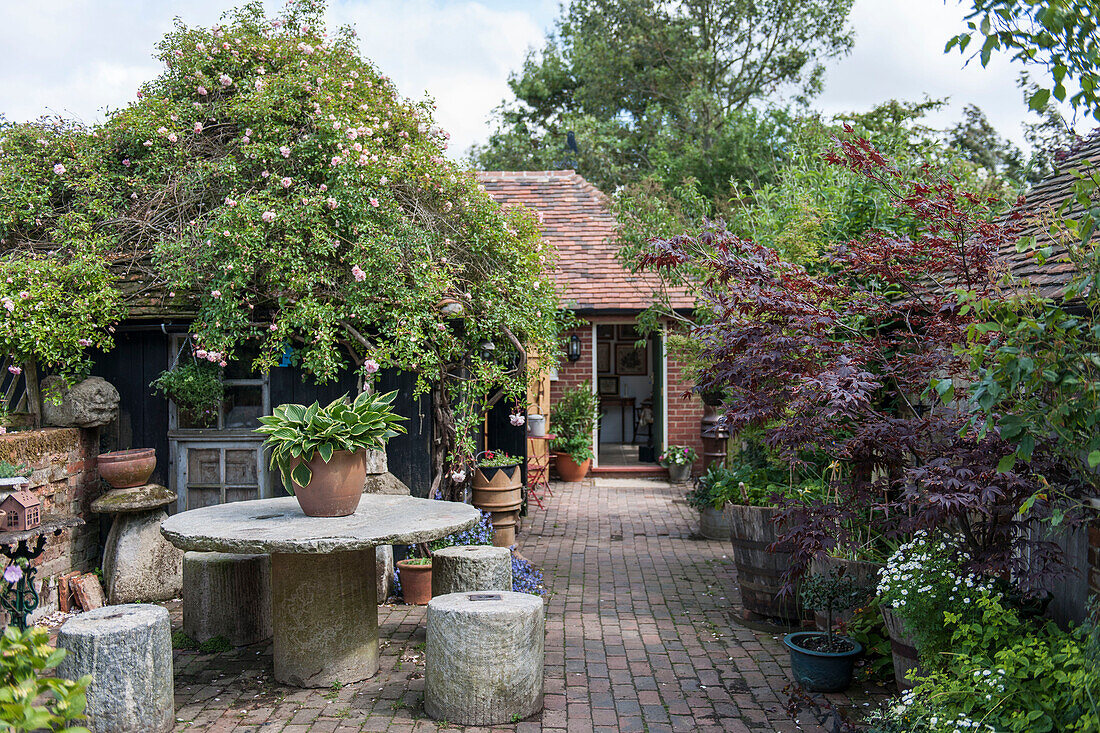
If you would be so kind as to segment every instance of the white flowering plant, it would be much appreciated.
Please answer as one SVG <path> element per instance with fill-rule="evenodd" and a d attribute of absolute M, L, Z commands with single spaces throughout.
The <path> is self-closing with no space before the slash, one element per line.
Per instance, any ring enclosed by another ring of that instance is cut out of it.
<path fill-rule="evenodd" d="M 932 658 L 949 645 L 951 633 L 945 625 L 945 612 L 965 613 L 976 612 L 976 600 L 994 593 L 992 582 L 960 569 L 970 557 L 954 537 L 921 530 L 910 541 L 902 545 L 890 556 L 881 572 L 877 593 L 881 603 L 892 608 L 914 634 L 922 657 Z"/>

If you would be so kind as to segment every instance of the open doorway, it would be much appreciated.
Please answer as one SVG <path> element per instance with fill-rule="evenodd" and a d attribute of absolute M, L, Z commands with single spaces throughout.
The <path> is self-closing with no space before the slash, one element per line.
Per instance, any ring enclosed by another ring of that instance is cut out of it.
<path fill-rule="evenodd" d="M 597 466 L 601 468 L 641 468 L 654 467 L 662 444 L 664 377 L 663 345 L 659 334 L 641 335 L 633 323 L 594 324 L 593 338 L 595 357 L 593 387 L 599 399 L 600 415 L 596 430 Z"/>

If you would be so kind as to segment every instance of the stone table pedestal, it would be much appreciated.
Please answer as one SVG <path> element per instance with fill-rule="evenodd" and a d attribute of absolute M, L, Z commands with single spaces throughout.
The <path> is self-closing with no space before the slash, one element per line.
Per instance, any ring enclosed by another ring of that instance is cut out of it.
<path fill-rule="evenodd" d="M 469 505 L 399 496 L 364 495 L 355 513 L 344 517 L 306 517 L 294 497 L 237 502 L 187 511 L 168 518 L 160 528 L 165 537 L 180 549 L 237 553 L 267 553 L 271 555 L 274 676 L 281 683 L 302 687 L 319 688 L 362 681 L 378 672 L 378 635 L 375 567 L 377 546 L 426 542 L 472 527 L 480 518 L 479 512 Z"/>
<path fill-rule="evenodd" d="M 161 485 L 149 484 L 144 486 L 110 490 L 92 503 L 91 510 L 98 513 L 109 513 L 115 515 L 104 549 L 103 571 L 107 600 L 112 605 L 128 603 L 167 600 L 179 596 L 182 588 L 183 552 L 164 540 L 160 532 L 161 523 L 167 518 L 165 507 L 178 501 L 176 493 Z"/>

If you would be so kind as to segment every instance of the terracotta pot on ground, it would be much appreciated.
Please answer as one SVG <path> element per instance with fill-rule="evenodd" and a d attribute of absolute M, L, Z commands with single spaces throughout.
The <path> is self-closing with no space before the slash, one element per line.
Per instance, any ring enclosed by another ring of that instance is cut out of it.
<path fill-rule="evenodd" d="M 292 488 L 304 515 L 315 517 L 332 517 L 347 516 L 354 513 L 362 496 L 366 475 L 365 451 L 335 451 L 327 464 L 317 452 L 306 464 L 313 473 L 307 487 L 301 487 L 296 482 Z M 291 472 L 302 460 L 298 458 L 290 461 Z"/>
<path fill-rule="evenodd" d="M 519 465 L 491 468 L 475 468 L 472 481 L 472 503 L 478 508 L 491 514 L 493 530 L 493 545 L 500 547 L 509 547 L 514 544 L 519 511 L 522 506 L 522 474 Z"/>
<path fill-rule="evenodd" d="M 422 564 L 410 564 L 410 560 L 403 560 L 396 563 L 399 570 L 399 578 L 403 597 L 406 603 L 413 605 L 427 605 L 432 597 L 432 563 Z"/>
<path fill-rule="evenodd" d="M 778 552 L 769 552 L 766 548 L 778 539 L 779 531 L 773 521 L 779 510 L 772 507 L 759 507 L 727 503 L 725 509 L 743 606 L 747 612 L 792 626 L 799 626 L 803 615 L 797 587 L 793 594 L 779 596 L 783 584 L 781 577 L 791 562 L 792 553 L 781 546 Z"/>
<path fill-rule="evenodd" d="M 115 488 L 128 488 L 146 485 L 156 465 L 156 458 L 155 449 L 149 448 L 138 448 L 104 453 L 98 456 L 97 463 L 100 476 Z"/>
<path fill-rule="evenodd" d="M 555 453 L 554 455 L 558 474 L 564 482 L 578 482 L 583 480 L 588 472 L 591 461 L 591 459 L 586 459 L 582 464 L 577 464 L 568 453 Z"/>

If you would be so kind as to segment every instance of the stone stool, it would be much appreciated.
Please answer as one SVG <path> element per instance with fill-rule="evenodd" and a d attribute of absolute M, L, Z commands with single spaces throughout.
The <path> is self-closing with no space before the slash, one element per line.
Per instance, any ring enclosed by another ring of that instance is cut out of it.
<path fill-rule="evenodd" d="M 265 640 L 272 636 L 272 608 L 270 556 L 265 554 L 238 554 L 192 551 L 184 553 L 183 568 L 184 597 L 183 602 L 183 631 L 200 644 L 218 636 L 223 637 L 237 647 Z"/>
<path fill-rule="evenodd" d="M 424 700 L 426 713 L 434 719 L 462 725 L 482 726 L 503 724 L 527 717 L 543 708 L 544 635 L 544 607 L 541 597 L 507 591 L 455 593 L 433 598 L 428 605 L 426 619 L 426 667 Z"/>
<path fill-rule="evenodd" d="M 178 501 L 176 493 L 156 483 L 143 486 L 110 490 L 90 504 L 93 512 L 115 514 L 104 548 L 103 571 L 106 599 L 113 604 L 168 600 L 178 596 L 182 587 L 182 565 L 183 553 L 165 540 L 160 533 L 161 523 L 167 518 L 166 507 Z"/>
<path fill-rule="evenodd" d="M 455 593 L 482 591 L 512 591 L 511 553 L 507 547 L 467 545 L 447 547 L 432 553 L 432 597 Z"/>
<path fill-rule="evenodd" d="M 95 733 L 158 733 L 171 730 L 174 724 L 173 665 L 169 611 L 158 605 L 128 604 L 104 607 L 75 616 L 63 624 L 58 635 L 58 646 L 68 651 L 57 669 L 58 676 L 73 680 L 89 673 L 92 678 L 87 691 L 87 707 L 88 727 Z"/>

